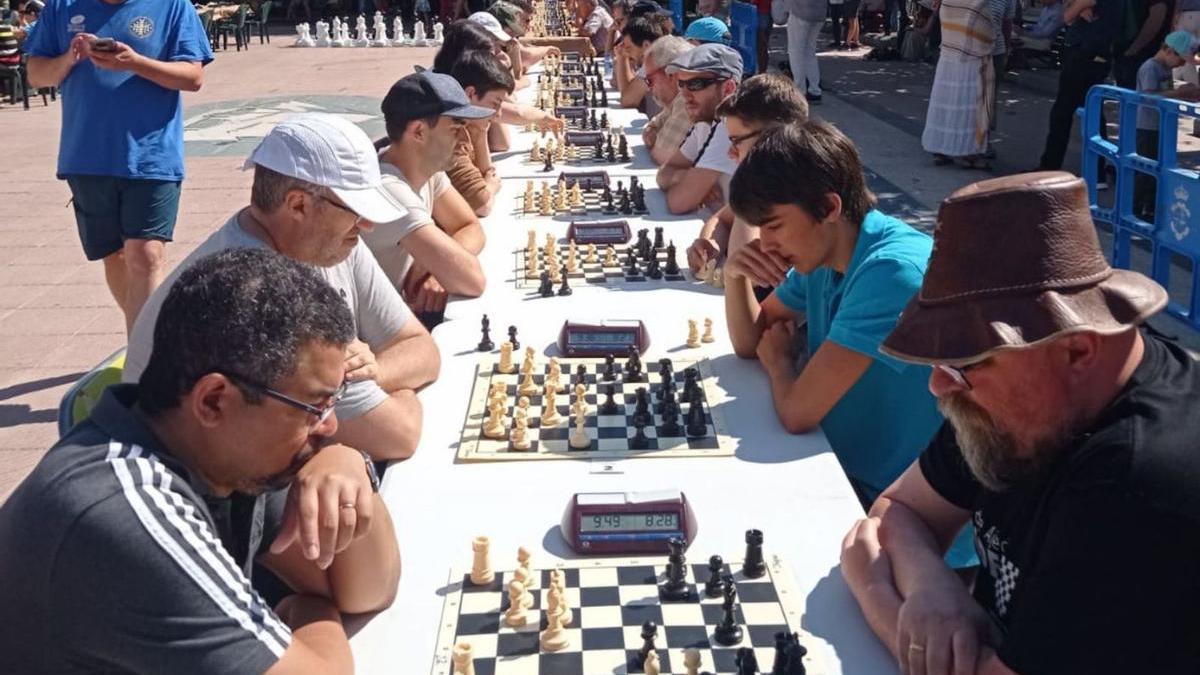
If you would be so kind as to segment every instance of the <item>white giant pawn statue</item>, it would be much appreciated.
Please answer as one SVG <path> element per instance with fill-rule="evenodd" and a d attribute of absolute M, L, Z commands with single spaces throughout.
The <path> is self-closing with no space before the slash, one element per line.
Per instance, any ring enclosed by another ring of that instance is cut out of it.
<path fill-rule="evenodd" d="M 327 48 L 331 46 L 332 42 L 330 38 L 330 27 L 328 23 L 324 21 L 319 21 L 315 23 L 316 32 L 315 47 Z"/>
<path fill-rule="evenodd" d="M 386 24 L 382 12 L 378 11 L 374 14 L 373 27 L 373 32 L 371 44 L 372 47 L 386 47 L 390 46 L 390 42 L 387 36 Z"/>
<path fill-rule="evenodd" d="M 396 16 L 393 21 L 392 30 L 392 35 L 393 37 L 391 42 L 392 46 L 397 47 L 404 46 L 407 39 L 404 34 L 403 22 L 401 16 Z"/>
<path fill-rule="evenodd" d="M 428 46 L 424 22 L 419 20 L 415 24 L 413 42 L 417 46 Z"/>
<path fill-rule="evenodd" d="M 433 40 L 434 44 L 440 46 L 443 42 L 444 25 L 440 21 L 433 23 L 433 31 L 434 35 Z"/>
<path fill-rule="evenodd" d="M 333 47 L 347 47 L 351 46 L 351 43 L 349 35 L 349 23 L 342 21 L 337 26 Z"/>
<path fill-rule="evenodd" d="M 353 42 L 353 46 L 358 47 L 365 47 L 369 45 L 369 40 L 367 30 L 367 25 L 365 17 L 361 14 L 356 18 L 355 31 L 355 38 Z"/>
<path fill-rule="evenodd" d="M 311 26 L 306 22 L 297 24 L 296 28 L 297 32 L 297 38 L 294 44 L 295 47 L 313 47 L 315 43 L 311 35 Z"/>

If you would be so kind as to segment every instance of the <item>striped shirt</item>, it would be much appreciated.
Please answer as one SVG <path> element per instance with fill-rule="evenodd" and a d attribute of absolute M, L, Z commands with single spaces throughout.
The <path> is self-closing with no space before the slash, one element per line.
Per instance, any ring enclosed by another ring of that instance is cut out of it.
<path fill-rule="evenodd" d="M 253 523 L 218 527 L 204 497 L 205 490 L 159 443 L 132 408 L 137 395 L 133 385 L 119 385 L 107 391 L 88 422 L 81 424 L 51 449 L 0 510 L 0 602 L 0 672 L 26 674 L 103 672 L 197 674 L 220 673 L 262 673 L 278 660 L 289 646 L 292 634 L 251 586 L 246 573 L 262 539 L 261 521 L 263 497 L 254 498 Z M 239 563 L 222 542 L 231 540 L 235 531 L 257 541 L 241 542 L 245 560 Z"/>

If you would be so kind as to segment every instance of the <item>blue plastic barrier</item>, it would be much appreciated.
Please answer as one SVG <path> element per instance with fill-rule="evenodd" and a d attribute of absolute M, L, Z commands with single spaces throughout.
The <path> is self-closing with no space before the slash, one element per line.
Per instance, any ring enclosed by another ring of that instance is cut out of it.
<path fill-rule="evenodd" d="M 684 16 L 684 5 L 683 0 L 669 0 L 669 8 L 673 15 L 676 34 L 682 35 L 685 29 Z"/>
<path fill-rule="evenodd" d="M 1112 264 L 1120 268 L 1130 269 L 1132 243 L 1137 238 L 1147 241 L 1152 257 L 1150 275 L 1168 291 L 1172 255 L 1187 259 L 1191 263 L 1190 300 L 1186 304 L 1171 298 L 1166 311 L 1196 329 L 1200 328 L 1200 173 L 1177 165 L 1177 138 L 1180 118 L 1200 119 L 1200 105 L 1143 94 L 1109 85 L 1096 85 L 1089 92 L 1083 115 L 1083 176 L 1087 184 L 1093 220 L 1109 224 L 1113 233 Z M 1136 148 L 1136 126 L 1138 107 L 1153 108 L 1159 116 L 1158 161 L 1139 155 Z M 1154 205 L 1155 223 L 1147 222 L 1134 214 L 1134 179 L 1138 173 L 1153 176 L 1156 186 Z M 1103 108 L 1106 101 L 1119 105 L 1119 134 L 1117 144 L 1101 136 Z M 1115 180 L 1108 176 L 1115 199 L 1112 206 L 1099 205 L 1097 184 L 1101 177 L 1100 166 L 1104 161 L 1116 169 Z"/>
<path fill-rule="evenodd" d="M 739 53 L 743 60 L 743 69 L 746 74 L 754 74 L 757 69 L 758 10 L 754 4 L 736 1 L 731 3 L 730 16 L 730 28 L 732 39 L 732 45 Z"/>

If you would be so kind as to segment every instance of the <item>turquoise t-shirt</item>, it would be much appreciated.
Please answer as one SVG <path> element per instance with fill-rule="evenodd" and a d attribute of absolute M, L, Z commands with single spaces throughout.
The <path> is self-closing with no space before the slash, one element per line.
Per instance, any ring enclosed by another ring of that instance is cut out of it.
<path fill-rule="evenodd" d="M 898 361 L 878 351 L 881 344 L 895 326 L 902 309 L 920 288 L 932 247 L 932 238 L 897 219 L 872 209 L 864 219 L 851 260 L 844 275 L 826 267 L 803 276 L 792 269 L 774 293 L 786 308 L 806 314 L 809 354 L 815 353 L 825 339 L 874 359 L 870 366 L 822 420 L 821 426 L 843 468 L 872 501 L 917 459 L 944 421 L 928 388 L 930 367 Z M 954 566 L 964 566 L 972 556 L 969 532 L 958 540 L 946 559 Z"/>

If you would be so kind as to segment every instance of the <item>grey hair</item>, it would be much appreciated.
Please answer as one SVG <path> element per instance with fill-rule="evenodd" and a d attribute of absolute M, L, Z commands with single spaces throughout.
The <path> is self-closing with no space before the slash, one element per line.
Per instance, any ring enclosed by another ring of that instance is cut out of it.
<path fill-rule="evenodd" d="M 323 196 L 325 192 L 324 188 L 313 183 L 282 174 L 261 165 L 255 165 L 254 177 L 251 192 L 251 204 L 262 211 L 269 213 L 273 212 L 282 205 L 287 194 L 293 190 L 299 190 L 315 196 Z"/>
<path fill-rule="evenodd" d="M 669 64 L 685 53 L 696 47 L 680 36 L 668 35 L 654 41 L 650 47 L 645 51 L 644 59 L 652 59 L 655 65 L 661 68 Z"/>

